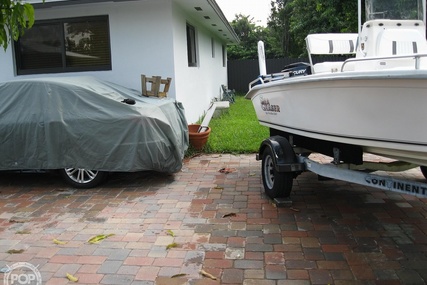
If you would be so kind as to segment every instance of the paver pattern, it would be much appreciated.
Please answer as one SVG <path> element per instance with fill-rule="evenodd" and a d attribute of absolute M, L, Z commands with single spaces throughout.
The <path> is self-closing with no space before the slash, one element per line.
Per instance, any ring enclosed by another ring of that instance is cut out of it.
<path fill-rule="evenodd" d="M 78 284 L 204 284 L 286 285 L 331 284 L 425 284 L 427 280 L 427 199 L 375 189 L 335 180 L 319 181 L 314 173 L 304 173 L 295 180 L 291 201 L 283 207 L 278 207 L 263 194 L 260 165 L 253 155 L 217 155 L 200 155 L 187 161 L 181 172 L 171 175 L 150 172 L 113 174 L 107 183 L 96 189 L 80 190 L 67 187 L 60 178 L 49 174 L 0 174 L 0 269 L 18 262 L 28 262 L 38 267 L 45 285 L 75 284 L 64 276 L 69 273 L 79 278 Z M 401 174 L 412 179 L 423 181 L 423 176 L 417 169 Z M 94 244 L 88 243 L 89 238 L 102 234 L 114 234 Z M 213 276 L 217 281 L 201 274 L 201 270 Z M 67 244 L 54 244 L 54 238 Z M 12 255 L 9 250 L 24 250 Z M 0 285 L 4 275 L 0 272 Z"/>

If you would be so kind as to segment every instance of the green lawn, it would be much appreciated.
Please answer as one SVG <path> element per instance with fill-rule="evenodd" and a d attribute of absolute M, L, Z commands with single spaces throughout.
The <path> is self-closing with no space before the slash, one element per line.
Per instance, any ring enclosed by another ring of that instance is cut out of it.
<path fill-rule="evenodd" d="M 269 137 L 269 129 L 259 124 L 251 101 L 246 99 L 241 95 L 237 95 L 235 103 L 231 104 L 229 109 L 223 110 L 221 115 L 212 119 L 209 124 L 211 131 L 208 141 L 203 150 L 206 153 L 255 153 L 259 148 L 260 144 L 265 138 Z"/>

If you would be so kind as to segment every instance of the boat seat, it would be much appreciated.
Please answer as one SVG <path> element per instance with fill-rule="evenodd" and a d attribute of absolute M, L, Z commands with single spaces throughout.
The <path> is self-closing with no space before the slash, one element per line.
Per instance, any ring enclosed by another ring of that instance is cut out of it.
<path fill-rule="evenodd" d="M 333 72 L 337 72 L 342 70 L 341 69 L 343 62 L 341 61 L 339 62 L 323 62 L 314 64 L 313 69 L 314 69 L 314 73 Z"/>
<path fill-rule="evenodd" d="M 376 56 L 386 56 L 399 55 L 416 54 L 420 54 L 427 53 L 427 43 L 425 39 L 418 31 L 409 29 L 385 29 L 378 34 L 377 42 L 376 47 Z"/>
<path fill-rule="evenodd" d="M 310 63 L 312 67 L 312 73 L 331 72 L 336 72 L 340 71 L 342 66 L 343 62 L 325 62 L 314 64 L 312 60 L 312 55 L 331 55 L 354 54 L 356 53 L 356 47 L 358 35 L 355 33 L 343 33 L 335 34 L 327 33 L 325 34 L 311 34 L 306 37 L 307 50 L 308 52 Z"/>

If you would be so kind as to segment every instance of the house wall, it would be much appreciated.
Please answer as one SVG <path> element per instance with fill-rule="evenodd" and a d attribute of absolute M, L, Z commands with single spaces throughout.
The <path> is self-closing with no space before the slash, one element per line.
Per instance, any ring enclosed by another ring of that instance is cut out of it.
<path fill-rule="evenodd" d="M 146 0 L 144 1 L 116 2 L 109 2 L 75 5 L 60 6 L 44 9 L 36 9 L 36 20 L 54 19 L 86 16 L 109 15 L 112 64 L 112 70 L 104 71 L 46 74 L 16 76 L 12 46 L 5 52 L 0 51 L 0 81 L 47 76 L 82 76 L 87 75 L 94 76 L 141 91 L 141 84 L 140 75 L 145 74 L 149 76 L 158 75 L 164 78 L 171 77 L 172 81 L 168 96 L 174 98 L 183 103 L 188 123 L 195 123 L 209 107 L 214 97 L 219 97 L 221 84 L 227 84 L 227 69 L 223 66 L 222 51 L 222 44 L 219 38 L 215 38 L 215 58 L 212 58 L 211 40 L 212 36 L 208 31 L 200 27 L 197 22 L 181 9 L 173 0 Z M 195 26 L 197 32 L 198 57 L 198 67 L 188 67 L 186 29 L 187 22 Z"/>
<path fill-rule="evenodd" d="M 209 107 L 214 98 L 219 98 L 221 94 L 221 84 L 227 84 L 227 67 L 223 66 L 222 43 L 220 40 L 199 25 L 195 19 L 191 18 L 185 13 L 175 4 L 173 8 L 174 28 L 174 42 L 176 89 L 176 93 L 178 100 L 182 102 L 186 110 L 186 116 L 189 123 L 195 123 L 202 117 Z M 189 67 L 187 55 L 186 29 L 187 22 L 196 28 L 198 59 L 198 67 Z M 212 36 L 214 38 L 215 58 L 212 57 Z M 186 96 L 186 94 L 191 94 L 191 96 Z"/>
<path fill-rule="evenodd" d="M 15 76 L 14 63 L 12 47 L 9 47 L 6 53 L 0 51 L 0 60 L 2 68 L 0 70 L 0 81 L 11 80 L 17 78 L 29 78 L 45 76 L 78 76 L 91 75 L 135 89 L 141 90 L 141 73 L 148 76 L 157 75 L 164 77 L 174 77 L 173 58 L 172 25 L 172 5 L 170 0 L 150 0 L 144 1 L 98 3 L 70 6 L 62 6 L 45 9 L 37 9 L 35 15 L 37 20 L 55 19 L 88 16 L 109 15 L 112 70 L 106 71 L 60 73 L 27 75 Z M 175 97 L 174 80 L 169 93 L 169 97 Z"/>

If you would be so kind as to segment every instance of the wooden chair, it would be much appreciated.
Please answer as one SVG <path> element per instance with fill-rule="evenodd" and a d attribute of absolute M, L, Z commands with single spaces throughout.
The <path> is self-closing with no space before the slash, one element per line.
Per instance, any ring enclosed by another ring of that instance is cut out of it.
<path fill-rule="evenodd" d="M 142 93 L 143 96 L 151 96 L 163 98 L 161 97 L 167 97 L 167 93 L 169 90 L 172 79 L 171 78 L 163 79 L 159 76 L 147 77 L 145 75 L 141 75 Z M 161 90 L 161 85 L 165 85 L 162 91 Z M 146 85 L 149 84 L 149 86 Z"/>

